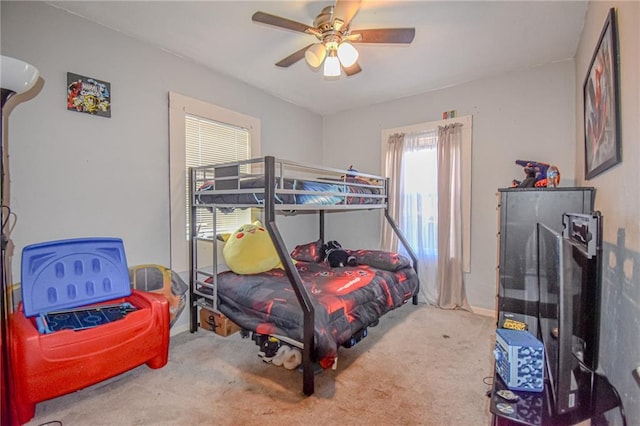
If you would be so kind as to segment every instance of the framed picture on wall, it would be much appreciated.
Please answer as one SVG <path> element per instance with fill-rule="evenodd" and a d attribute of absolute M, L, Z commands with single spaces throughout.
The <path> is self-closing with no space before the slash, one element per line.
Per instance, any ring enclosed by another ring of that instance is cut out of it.
<path fill-rule="evenodd" d="M 67 74 L 67 110 L 79 112 L 108 118 L 111 117 L 111 84 L 107 82 L 69 72 Z"/>
<path fill-rule="evenodd" d="M 611 8 L 609 12 L 590 64 L 583 86 L 584 96 L 585 169 L 585 179 L 590 179 L 598 175 L 621 161 L 620 102 L 618 71 L 618 45 L 615 9 Z"/>

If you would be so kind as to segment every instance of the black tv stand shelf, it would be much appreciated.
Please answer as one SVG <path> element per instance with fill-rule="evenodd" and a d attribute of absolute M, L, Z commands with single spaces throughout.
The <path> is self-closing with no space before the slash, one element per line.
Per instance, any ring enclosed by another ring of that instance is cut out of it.
<path fill-rule="evenodd" d="M 594 419 L 619 406 L 619 402 L 613 388 L 607 380 L 600 375 L 594 374 L 593 387 L 592 391 L 588 389 L 581 394 L 578 408 L 562 415 L 555 414 L 549 393 L 551 392 L 548 381 L 545 382 L 544 390 L 540 393 L 532 392 L 522 392 L 514 391 L 519 397 L 518 401 L 510 403 L 497 395 L 498 391 L 508 388 L 498 374 L 495 372 L 492 392 L 490 396 L 490 411 L 493 417 L 492 426 L 512 426 L 519 425 L 542 426 L 563 426 L 574 425 L 587 420 Z M 502 413 L 496 406 L 500 403 L 506 403 L 513 407 L 513 414 Z"/>

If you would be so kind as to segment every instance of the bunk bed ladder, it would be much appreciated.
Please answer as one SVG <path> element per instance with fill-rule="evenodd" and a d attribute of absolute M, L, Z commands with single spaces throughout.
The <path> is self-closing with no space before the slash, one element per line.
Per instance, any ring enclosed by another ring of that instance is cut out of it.
<path fill-rule="evenodd" d="M 197 205 L 195 196 L 196 180 L 196 168 L 192 167 L 189 170 L 189 215 L 190 221 L 189 226 L 190 240 L 188 245 L 190 265 L 189 274 L 189 288 L 190 314 L 189 323 L 190 333 L 198 332 L 198 307 L 204 307 L 218 313 L 217 298 L 218 251 L 217 240 L 217 208 L 212 209 L 213 235 L 211 239 L 198 236 L 198 231 L 197 212 L 199 208 L 205 208 L 205 205 Z M 198 241 L 206 241 L 212 243 L 212 254 L 211 258 L 212 266 L 212 271 L 206 271 L 200 267 L 200 261 L 198 257 Z M 212 280 L 207 286 L 211 291 L 211 295 L 204 297 L 207 301 L 202 303 L 197 300 L 203 298 L 203 294 L 198 292 L 195 287 L 200 283 L 201 276 L 207 276 Z"/>
<path fill-rule="evenodd" d="M 298 271 L 294 265 L 281 235 L 275 222 L 275 187 L 271 184 L 265 184 L 265 207 L 264 211 L 265 219 L 265 225 L 277 250 L 279 256 L 285 268 L 286 275 L 291 283 L 296 296 L 303 311 L 304 324 L 303 329 L 303 352 L 302 356 L 303 374 L 303 393 L 308 396 L 314 393 L 314 343 L 315 311 L 311 299 L 304 286 Z M 275 171 L 275 158 L 271 156 L 265 156 L 265 182 L 274 182 L 276 178 Z M 321 233 L 324 227 L 322 220 Z"/>
<path fill-rule="evenodd" d="M 192 333 L 197 332 L 198 328 L 197 317 L 198 311 L 197 313 L 198 306 L 196 302 L 194 290 L 194 285 L 196 277 L 196 269 L 198 266 L 196 258 L 197 252 L 196 240 L 197 234 L 197 224 L 195 219 L 196 217 L 197 209 L 195 201 L 194 187 L 195 183 L 195 169 L 190 167 L 189 170 L 189 182 L 188 189 L 189 193 L 188 200 L 189 198 L 190 241 L 188 245 L 189 247 L 189 259 L 191 263 L 189 270 L 189 292 L 190 314 L 190 332 Z"/>

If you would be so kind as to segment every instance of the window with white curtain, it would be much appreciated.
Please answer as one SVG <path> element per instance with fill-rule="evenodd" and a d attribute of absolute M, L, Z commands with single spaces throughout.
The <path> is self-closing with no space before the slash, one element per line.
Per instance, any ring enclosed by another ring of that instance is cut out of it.
<path fill-rule="evenodd" d="M 242 161 L 251 158 L 250 134 L 248 129 L 239 127 L 190 114 L 185 114 L 185 165 L 188 174 L 188 168 L 218 163 Z M 232 232 L 241 225 L 250 222 L 251 216 L 251 209 L 237 209 L 230 213 L 216 215 L 216 232 L 221 233 Z M 198 218 L 198 235 L 204 237 L 213 237 L 213 213 L 206 209 L 198 209 L 196 213 Z M 188 240 L 190 233 L 189 213 L 188 178 L 185 189 L 186 223 L 186 234 Z M 248 165 L 241 166 L 241 172 L 248 172 Z"/>
<path fill-rule="evenodd" d="M 460 211 L 462 219 L 462 270 L 469 273 L 470 267 L 471 147 L 472 125 L 472 116 L 466 116 L 453 119 L 423 123 L 382 131 L 382 167 L 386 176 L 391 178 L 389 210 L 418 259 L 418 271 L 421 282 L 419 300 L 435 304 L 438 299 L 437 277 L 438 259 L 438 161 L 438 127 L 456 123 L 462 124 L 461 178 L 461 194 Z M 384 248 L 406 253 L 402 244 L 398 245 L 390 227 L 384 226 L 382 242 Z"/>

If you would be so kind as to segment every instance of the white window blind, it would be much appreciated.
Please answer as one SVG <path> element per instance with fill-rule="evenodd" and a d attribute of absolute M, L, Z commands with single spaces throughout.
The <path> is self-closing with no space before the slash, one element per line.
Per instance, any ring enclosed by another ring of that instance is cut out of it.
<path fill-rule="evenodd" d="M 185 156 L 187 171 L 191 167 L 227 162 L 242 161 L 251 158 L 251 144 L 249 130 L 189 114 L 185 114 Z M 216 216 L 217 221 L 216 232 L 221 233 L 232 232 L 241 225 L 250 222 L 251 216 L 250 209 L 237 209 L 233 212 L 225 214 L 218 212 Z M 213 237 L 213 214 L 205 209 L 197 209 L 199 227 L 198 236 Z M 190 234 L 188 187 L 187 190 L 186 204 L 187 208 L 186 229 L 188 239 Z M 241 172 L 247 172 L 247 165 L 241 167 Z"/>

